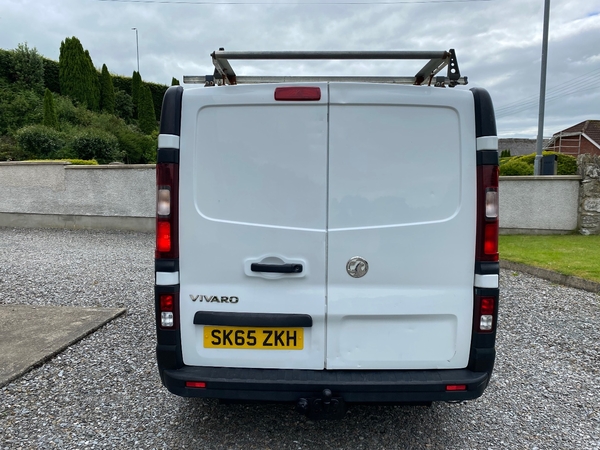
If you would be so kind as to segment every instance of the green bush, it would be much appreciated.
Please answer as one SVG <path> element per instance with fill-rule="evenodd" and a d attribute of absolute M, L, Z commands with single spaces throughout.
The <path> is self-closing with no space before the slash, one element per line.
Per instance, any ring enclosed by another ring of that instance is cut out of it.
<path fill-rule="evenodd" d="M 557 155 L 557 175 L 577 175 L 577 160 L 575 157 L 556 152 L 552 152 L 544 151 L 543 155 Z M 533 166 L 535 159 L 536 153 L 532 153 L 532 154 L 516 157 L 517 159 Z"/>
<path fill-rule="evenodd" d="M 12 136 L 5 135 L 0 137 L 0 161 L 17 161 L 21 160 L 25 158 L 25 154 L 22 149 L 18 145 L 17 140 Z"/>
<path fill-rule="evenodd" d="M 511 153 L 509 149 L 502 150 L 500 157 L 503 158 L 510 157 L 511 155 Z"/>
<path fill-rule="evenodd" d="M 151 93 L 149 87 L 145 84 L 140 87 L 138 107 L 138 124 L 141 131 L 145 134 L 151 134 L 157 127 L 156 116 Z"/>
<path fill-rule="evenodd" d="M 44 96 L 43 119 L 43 125 L 51 128 L 58 129 L 58 121 L 54 101 L 54 97 L 51 91 L 47 87 Z"/>
<path fill-rule="evenodd" d="M 12 53 L 7 50 L 0 49 L 0 78 L 7 82 L 14 82 L 14 79 L 12 77 Z"/>
<path fill-rule="evenodd" d="M 43 105 L 42 96 L 30 90 L 19 90 L 14 88 L 14 86 L 6 83 L 0 82 L 0 135 L 13 133 L 17 130 L 27 125 L 37 123 L 41 123 L 43 118 Z"/>
<path fill-rule="evenodd" d="M 19 145 L 28 157 L 51 157 L 65 146 L 65 137 L 59 132 L 43 125 L 29 125 L 17 131 L 16 136 Z"/>
<path fill-rule="evenodd" d="M 513 159 L 500 166 L 499 171 L 500 176 L 516 176 L 533 175 L 533 165 L 528 164 L 525 162 L 518 159 Z"/>
<path fill-rule="evenodd" d="M 122 154 L 119 150 L 118 139 L 113 135 L 104 131 L 92 128 L 84 131 L 74 137 L 71 143 L 71 147 L 77 155 L 79 159 L 89 160 L 93 159 L 97 160 L 99 164 L 105 164 L 116 161 L 122 161 Z"/>
<path fill-rule="evenodd" d="M 115 130 L 115 135 L 118 140 L 120 149 L 125 153 L 125 161 L 129 164 L 140 164 L 155 163 L 156 159 L 157 141 L 156 137 L 144 135 L 131 127 L 123 127 Z"/>
<path fill-rule="evenodd" d="M 44 90 L 44 69 L 43 58 L 38 52 L 36 48 L 30 49 L 26 43 L 20 43 L 12 53 L 12 62 L 15 81 L 18 87 L 24 89 L 30 89 L 41 94 Z"/>
<path fill-rule="evenodd" d="M 123 119 L 130 124 L 133 118 L 134 108 L 132 97 L 123 90 L 115 90 L 115 114 L 119 117 Z"/>
<path fill-rule="evenodd" d="M 60 94 L 59 71 L 59 62 L 55 61 L 45 58 L 43 58 L 44 74 L 44 83 L 45 87 L 49 89 L 52 93 Z"/>
<path fill-rule="evenodd" d="M 32 161 L 41 162 L 39 161 L 48 162 L 68 162 L 72 164 L 73 165 L 98 165 L 97 161 L 92 159 L 92 160 L 71 159 L 67 158 L 62 158 L 60 159 L 43 159 L 29 160 L 28 162 Z"/>

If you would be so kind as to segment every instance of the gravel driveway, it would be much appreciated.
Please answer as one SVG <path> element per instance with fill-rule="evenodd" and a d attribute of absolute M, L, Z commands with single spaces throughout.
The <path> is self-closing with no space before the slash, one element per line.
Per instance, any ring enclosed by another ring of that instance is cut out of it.
<path fill-rule="evenodd" d="M 600 303 L 598 295 L 556 285 L 522 274 L 506 271 L 501 274 L 501 302 L 497 363 L 492 381 L 481 399 L 458 405 L 441 403 L 432 407 L 354 406 L 343 421 L 310 422 L 287 405 L 221 405 L 216 402 L 175 397 L 161 386 L 155 364 L 153 306 L 153 235 L 139 233 L 9 229 L 0 229 L 0 303 L 11 304 L 127 307 L 129 312 L 73 346 L 45 364 L 0 390 L 0 449 L 39 448 L 118 448 L 269 449 L 344 448 L 487 449 L 600 449 Z"/>

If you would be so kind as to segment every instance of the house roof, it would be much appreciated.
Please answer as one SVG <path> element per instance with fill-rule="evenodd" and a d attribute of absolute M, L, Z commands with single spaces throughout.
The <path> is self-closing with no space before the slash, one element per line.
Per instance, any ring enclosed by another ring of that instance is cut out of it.
<path fill-rule="evenodd" d="M 526 155 L 536 152 L 536 145 L 537 141 L 536 139 L 514 138 L 500 138 L 498 141 L 498 150 L 501 151 L 507 149 L 511 151 L 511 156 L 515 156 Z M 543 146 L 545 147 L 549 144 L 549 139 L 544 139 Z"/>
<path fill-rule="evenodd" d="M 586 120 L 568 128 L 554 134 L 553 137 L 554 139 L 558 137 L 562 134 L 571 133 L 581 133 L 585 134 L 588 138 L 600 146 L 600 120 Z"/>

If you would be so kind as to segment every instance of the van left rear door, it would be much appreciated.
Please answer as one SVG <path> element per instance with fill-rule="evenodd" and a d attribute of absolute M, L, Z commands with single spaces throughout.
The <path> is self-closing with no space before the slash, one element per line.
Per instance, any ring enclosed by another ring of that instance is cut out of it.
<path fill-rule="evenodd" d="M 182 354 L 185 365 L 230 367 L 323 369 L 325 356 L 326 201 L 327 197 L 327 87 L 325 83 L 312 85 L 321 89 L 321 99 L 317 101 L 275 101 L 275 85 L 251 85 L 188 89 L 183 95 L 180 169 L 180 297 Z M 312 318 L 312 327 L 299 322 L 290 327 L 283 322 L 268 322 L 269 317 L 308 317 Z M 292 267 L 289 273 L 269 272 L 273 268 Z M 268 340 L 264 331 L 271 323 L 276 325 Z"/>

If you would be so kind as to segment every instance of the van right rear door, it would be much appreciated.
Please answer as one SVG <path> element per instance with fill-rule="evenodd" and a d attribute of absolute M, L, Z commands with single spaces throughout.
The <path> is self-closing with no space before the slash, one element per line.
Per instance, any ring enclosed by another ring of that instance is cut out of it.
<path fill-rule="evenodd" d="M 327 327 L 326 369 L 441 369 L 467 367 L 471 339 L 476 216 L 476 150 L 473 97 L 470 91 L 408 86 L 330 83 L 329 138 Z M 367 263 L 368 271 L 360 278 L 351 277 L 352 269 L 364 272 Z"/>

